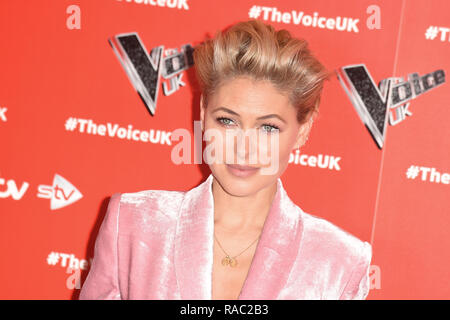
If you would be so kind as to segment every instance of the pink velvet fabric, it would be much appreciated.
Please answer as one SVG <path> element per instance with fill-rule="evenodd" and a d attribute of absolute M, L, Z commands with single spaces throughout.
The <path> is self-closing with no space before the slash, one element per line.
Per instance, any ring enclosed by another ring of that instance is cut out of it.
<path fill-rule="evenodd" d="M 190 299 L 211 300 L 212 282 L 214 214 L 214 205 L 211 185 L 214 178 L 211 174 L 204 182 L 188 191 L 149 190 L 132 193 L 115 193 L 112 197 L 95 243 L 93 263 L 81 290 L 80 299 Z M 239 297 L 240 300 L 279 299 L 365 299 L 369 290 L 369 267 L 372 255 L 371 244 L 359 239 L 322 218 L 306 213 L 289 198 L 279 177 L 277 181 L 277 191 L 268 215 L 250 268 Z"/>

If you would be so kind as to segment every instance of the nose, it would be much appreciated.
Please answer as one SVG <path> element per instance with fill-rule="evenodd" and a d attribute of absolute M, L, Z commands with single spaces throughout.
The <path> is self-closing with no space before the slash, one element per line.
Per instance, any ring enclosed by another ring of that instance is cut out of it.
<path fill-rule="evenodd" d="M 237 158 L 238 164 L 246 164 L 250 165 L 259 163 L 257 157 L 258 151 L 258 138 L 257 133 L 255 129 L 248 129 L 244 130 L 239 130 L 237 137 L 237 142 L 234 146 L 234 152 Z"/>

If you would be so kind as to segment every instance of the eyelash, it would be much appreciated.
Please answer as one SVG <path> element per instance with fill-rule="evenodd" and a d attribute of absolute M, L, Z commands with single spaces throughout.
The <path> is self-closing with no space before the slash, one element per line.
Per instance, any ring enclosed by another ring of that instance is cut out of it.
<path fill-rule="evenodd" d="M 261 126 L 268 126 L 273 128 L 275 130 L 273 130 L 267 132 L 279 131 L 280 129 L 279 127 L 273 124 L 266 123 Z M 229 125 L 224 123 L 223 124 L 222 120 L 227 120 L 234 121 L 230 119 L 225 117 L 219 117 L 215 119 L 222 125 L 227 126 Z"/>

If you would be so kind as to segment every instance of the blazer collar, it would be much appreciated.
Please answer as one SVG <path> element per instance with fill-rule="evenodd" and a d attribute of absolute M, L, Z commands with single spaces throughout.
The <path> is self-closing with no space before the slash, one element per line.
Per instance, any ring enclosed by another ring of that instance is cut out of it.
<path fill-rule="evenodd" d="M 212 172 L 205 181 L 196 187 L 186 192 L 181 205 L 176 228 L 174 255 L 174 262 L 177 282 L 182 300 L 212 300 L 212 276 L 214 233 L 214 204 L 212 190 L 213 177 Z M 280 178 L 277 178 L 277 191 L 264 224 L 248 274 L 238 299 L 265 299 L 274 300 L 285 284 L 290 270 L 299 250 L 303 228 L 301 216 L 302 212 L 289 198 L 284 189 Z"/>

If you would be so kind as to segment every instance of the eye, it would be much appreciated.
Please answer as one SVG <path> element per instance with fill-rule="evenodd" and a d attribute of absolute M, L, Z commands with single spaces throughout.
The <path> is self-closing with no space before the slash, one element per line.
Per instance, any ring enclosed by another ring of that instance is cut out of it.
<path fill-rule="evenodd" d="M 262 125 L 262 127 L 264 130 L 265 131 L 271 133 L 279 131 L 279 127 L 278 127 L 274 125 L 273 125 L 266 124 Z"/>
<path fill-rule="evenodd" d="M 280 130 L 278 126 L 271 124 L 264 124 L 260 127 L 262 127 L 264 132 L 272 133 L 276 132 Z M 215 119 L 218 122 L 222 125 L 226 126 L 230 126 L 234 124 L 234 121 L 231 119 L 224 117 L 219 117 Z"/>
<path fill-rule="evenodd" d="M 232 124 L 233 122 L 234 121 L 228 118 L 223 117 L 219 117 L 215 119 L 221 124 L 227 126 Z"/>

